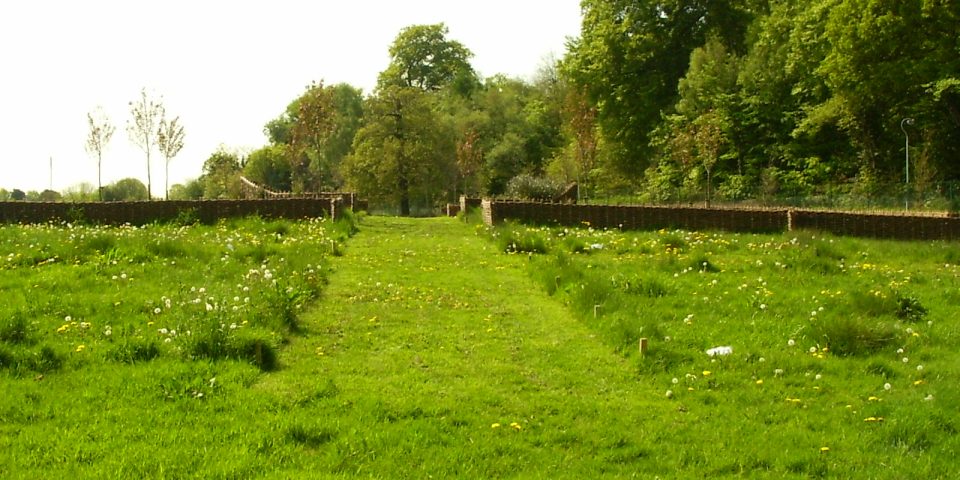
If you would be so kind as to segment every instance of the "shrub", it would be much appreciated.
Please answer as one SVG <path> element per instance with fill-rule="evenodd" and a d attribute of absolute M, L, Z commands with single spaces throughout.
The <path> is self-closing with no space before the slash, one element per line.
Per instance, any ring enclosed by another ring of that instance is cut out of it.
<path fill-rule="evenodd" d="M 200 218 L 198 209 L 194 207 L 177 210 L 177 215 L 172 221 L 173 225 L 184 226 L 188 226 L 195 225 L 200 223 Z"/>
<path fill-rule="evenodd" d="M 563 184 L 555 180 L 544 177 L 539 177 L 527 174 L 522 174 L 515 177 L 508 182 L 506 189 L 506 195 L 512 198 L 542 201 L 550 201 L 560 194 L 563 188 Z"/>
<path fill-rule="evenodd" d="M 897 296 L 897 307 L 896 316 L 903 320 L 913 322 L 922 320 L 927 315 L 927 310 L 920 302 L 917 298 L 910 296 L 903 296 L 899 294 Z"/>

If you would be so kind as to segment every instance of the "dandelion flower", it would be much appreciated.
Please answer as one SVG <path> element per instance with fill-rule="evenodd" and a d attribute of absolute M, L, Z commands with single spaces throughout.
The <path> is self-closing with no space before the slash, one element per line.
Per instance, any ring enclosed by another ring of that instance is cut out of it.
<path fill-rule="evenodd" d="M 501 427 L 501 424 L 499 423 L 493 423 L 491 426 L 492 429 L 496 429 Z"/>
<path fill-rule="evenodd" d="M 160 310 L 162 309 L 158 307 L 154 309 L 154 314 L 160 314 L 162 310 Z"/>
<path fill-rule="evenodd" d="M 675 377 L 670 381 L 674 384 L 677 384 L 679 381 L 679 379 Z"/>
<path fill-rule="evenodd" d="M 822 453 L 826 453 L 830 451 L 830 448 L 826 446 L 822 447 L 820 449 L 821 454 Z"/>
<path fill-rule="evenodd" d="M 795 340 L 793 339 L 789 339 L 787 343 L 788 345 L 788 346 L 792 347 L 795 346 Z"/>
<path fill-rule="evenodd" d="M 512 422 L 509 426 L 519 431 L 520 429 L 521 431 L 522 427 L 519 423 L 515 422 Z"/>
<path fill-rule="evenodd" d="M 903 357 L 902 360 L 903 363 L 907 363 L 909 362 L 909 358 L 907 357 Z"/>
<path fill-rule="evenodd" d="M 883 386 L 884 390 L 888 391 L 892 389 L 892 385 L 889 383 L 885 383 Z"/>
<path fill-rule="evenodd" d="M 666 398 L 668 398 L 668 399 L 673 397 L 673 393 L 672 390 L 667 390 L 665 394 Z"/>
<path fill-rule="evenodd" d="M 706 376 L 710 376 L 712 373 L 712 372 L 708 370 L 704 370 L 702 373 L 702 375 L 706 377 Z"/>
<path fill-rule="evenodd" d="M 809 350 L 810 353 L 816 353 L 817 351 L 817 347 L 815 346 L 811 346 Z"/>
<path fill-rule="evenodd" d="M 756 384 L 759 385 L 763 385 L 764 381 L 762 379 L 758 379 L 757 381 L 756 379 Z"/>
<path fill-rule="evenodd" d="M 81 352 L 86 349 L 85 345 L 81 344 L 76 347 L 75 352 Z"/>

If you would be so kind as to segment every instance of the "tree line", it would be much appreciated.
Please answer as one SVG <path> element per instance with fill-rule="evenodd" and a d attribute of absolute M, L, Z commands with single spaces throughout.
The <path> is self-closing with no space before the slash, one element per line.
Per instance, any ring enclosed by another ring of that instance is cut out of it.
<path fill-rule="evenodd" d="M 960 179 L 960 2 L 937 0 L 584 0 L 581 36 L 570 40 L 564 58 L 545 63 L 530 82 L 498 75 L 481 80 L 470 66 L 471 51 L 448 36 L 444 25 L 415 25 L 402 30 L 389 49 L 391 60 L 369 97 L 346 85 L 312 85 L 279 117 L 266 125 L 272 143 L 252 156 L 244 169 L 249 177 L 274 188 L 298 190 L 347 188 L 407 211 L 411 202 L 429 205 L 453 199 L 458 194 L 545 196 L 564 183 L 577 181 L 588 196 L 628 197 L 647 202 L 776 200 L 834 196 L 862 203 L 888 196 L 934 202 L 950 194 L 945 189 Z"/>
<path fill-rule="evenodd" d="M 244 155 L 221 148 L 207 159 L 198 179 L 169 188 L 170 198 L 223 198 L 240 196 L 240 174 L 274 191 L 304 192 L 350 190 L 402 214 L 454 200 L 461 194 L 548 198 L 564 184 L 576 181 L 586 196 L 628 198 L 647 202 L 784 200 L 823 196 L 868 199 L 887 196 L 933 202 L 946 196 L 945 186 L 960 180 L 960 3 L 948 0 L 582 0 L 582 33 L 569 41 L 562 58 L 545 61 L 530 80 L 496 75 L 482 79 L 471 66 L 472 51 L 452 38 L 444 24 L 404 27 L 389 47 L 390 60 L 369 95 L 350 85 L 312 83 L 264 128 L 269 144 Z"/>
<path fill-rule="evenodd" d="M 960 3 L 947 0 L 662 0 L 658 1 L 584 0 L 582 37 L 572 42 L 563 67 L 574 83 L 584 88 L 597 114 L 600 164 L 608 167 L 607 186 L 622 180 L 652 201 L 667 201 L 696 194 L 729 199 L 837 194 L 871 198 L 894 192 L 919 198 L 935 193 L 937 186 L 960 178 Z"/>

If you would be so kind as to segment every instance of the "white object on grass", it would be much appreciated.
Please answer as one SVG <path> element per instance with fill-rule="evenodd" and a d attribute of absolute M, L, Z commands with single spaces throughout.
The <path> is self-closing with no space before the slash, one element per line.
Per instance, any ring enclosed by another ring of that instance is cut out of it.
<path fill-rule="evenodd" d="M 706 354 L 712 357 L 717 356 L 723 356 L 731 354 L 733 351 L 732 346 L 719 346 L 706 350 Z"/>

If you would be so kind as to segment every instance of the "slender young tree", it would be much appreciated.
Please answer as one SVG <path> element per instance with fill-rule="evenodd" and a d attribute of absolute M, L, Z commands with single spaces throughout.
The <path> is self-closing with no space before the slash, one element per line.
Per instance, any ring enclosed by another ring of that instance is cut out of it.
<path fill-rule="evenodd" d="M 104 112 L 98 107 L 94 114 L 87 113 L 89 130 L 85 146 L 88 153 L 92 155 L 96 155 L 97 164 L 98 188 L 98 199 L 103 202 L 102 169 L 102 154 L 111 139 L 115 129 Z"/>
<path fill-rule="evenodd" d="M 158 124 L 164 117 L 165 111 L 161 101 L 148 98 L 145 87 L 141 92 L 141 97 L 137 100 L 129 103 L 132 119 L 127 125 L 128 134 L 132 142 L 145 152 L 147 163 L 147 181 L 148 197 L 152 199 L 151 153 L 158 141 Z"/>
<path fill-rule="evenodd" d="M 183 147 L 184 135 L 184 131 L 183 127 L 179 122 L 179 116 L 169 121 L 165 118 L 161 118 L 159 128 L 157 134 L 157 143 L 159 150 L 164 157 L 165 161 L 165 199 L 169 201 L 169 165 L 171 161 L 180 151 Z"/>

